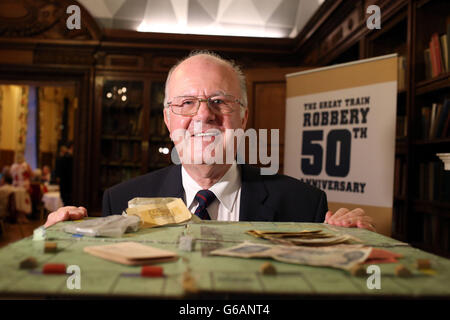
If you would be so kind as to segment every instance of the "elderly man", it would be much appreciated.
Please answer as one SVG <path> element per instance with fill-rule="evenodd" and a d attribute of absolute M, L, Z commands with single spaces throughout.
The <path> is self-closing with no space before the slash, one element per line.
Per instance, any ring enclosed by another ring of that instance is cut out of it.
<path fill-rule="evenodd" d="M 127 202 L 134 197 L 182 197 L 190 211 L 203 219 L 211 219 L 225 221 L 271 221 L 324 222 L 340 226 L 357 227 L 373 230 L 372 221 L 361 209 L 350 210 L 343 208 L 334 213 L 328 211 L 326 197 L 324 192 L 290 177 L 282 175 L 261 175 L 260 169 L 244 164 L 239 166 L 234 160 L 230 163 L 219 161 L 211 163 L 210 159 L 215 153 L 205 153 L 210 144 L 221 140 L 224 151 L 229 140 L 224 136 L 227 130 L 245 129 L 248 117 L 245 79 L 240 69 L 232 62 L 224 60 L 214 53 L 202 51 L 193 53 L 171 69 L 166 82 L 164 120 L 178 151 L 182 165 L 174 165 L 119 184 L 105 191 L 103 198 L 103 215 L 120 214 L 127 206 Z M 64 207 L 49 215 L 46 226 L 68 219 L 78 219 L 87 215 L 86 209 L 79 207 Z M 175 136 L 182 137 L 181 141 L 177 141 Z"/>

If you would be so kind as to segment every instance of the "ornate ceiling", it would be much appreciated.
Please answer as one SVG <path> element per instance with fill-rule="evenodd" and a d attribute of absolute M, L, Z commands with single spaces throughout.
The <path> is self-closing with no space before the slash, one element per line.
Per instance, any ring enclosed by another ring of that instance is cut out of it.
<path fill-rule="evenodd" d="M 162 32 L 192 34 L 227 35 L 238 36 L 273 37 L 295 37 L 324 0 L 78 0 L 91 14 L 101 27 L 116 29 L 136 30 L 146 32 Z"/>

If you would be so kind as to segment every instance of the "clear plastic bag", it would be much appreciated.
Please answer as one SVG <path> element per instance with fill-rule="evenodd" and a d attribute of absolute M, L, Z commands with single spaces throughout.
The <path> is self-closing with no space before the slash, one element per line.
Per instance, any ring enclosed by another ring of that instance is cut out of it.
<path fill-rule="evenodd" d="M 86 220 L 78 223 L 74 223 L 67 226 L 63 229 L 65 232 L 75 234 L 80 234 L 88 236 L 97 237 L 103 236 L 104 237 L 118 237 L 122 236 L 125 232 L 136 232 L 139 228 L 141 221 L 139 217 L 135 216 L 129 216 L 111 215 L 111 216 Z"/>

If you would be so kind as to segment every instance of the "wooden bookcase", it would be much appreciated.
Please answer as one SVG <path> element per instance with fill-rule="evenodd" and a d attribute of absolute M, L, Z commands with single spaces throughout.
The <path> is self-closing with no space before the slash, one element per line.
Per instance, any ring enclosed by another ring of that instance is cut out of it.
<path fill-rule="evenodd" d="M 406 59 L 404 73 L 398 75 L 406 78 L 403 88 L 399 88 L 397 99 L 397 126 L 393 223 L 392 236 L 422 249 L 446 256 L 450 256 L 450 239 L 449 235 L 450 215 L 450 194 L 448 193 L 450 173 L 443 170 L 443 164 L 435 153 L 450 152 L 450 136 L 432 138 L 423 135 L 424 121 L 421 109 L 425 106 L 431 107 L 433 103 L 443 103 L 446 98 L 450 98 L 450 80 L 448 71 L 428 79 L 425 69 L 424 51 L 428 46 L 433 33 L 446 34 L 446 20 L 450 15 L 450 2 L 443 0 L 427 0 L 425 1 L 410 1 L 386 22 L 381 31 L 369 33 L 366 37 L 366 57 L 377 56 L 395 52 Z"/>
<path fill-rule="evenodd" d="M 450 2 L 443 0 L 426 1 L 422 0 L 413 2 L 412 18 L 412 33 L 410 51 L 412 62 L 410 66 L 411 80 L 408 125 L 413 129 L 408 136 L 408 183 L 409 187 L 408 196 L 408 221 L 406 233 L 407 239 L 414 245 L 441 255 L 450 256 L 450 236 L 449 232 L 450 224 L 450 171 L 443 171 L 443 163 L 436 155 L 436 153 L 450 152 L 450 137 L 448 133 L 444 136 L 424 136 L 422 132 L 424 128 L 424 118 L 422 112 L 424 107 L 432 107 L 433 104 L 444 103 L 445 99 L 450 99 L 450 75 L 448 69 L 433 77 L 427 76 L 424 51 L 429 45 L 430 39 L 434 33 L 441 35 L 447 33 L 450 16 Z"/>
<path fill-rule="evenodd" d="M 443 35 L 447 33 L 450 17 L 450 1 L 444 0 L 357 0 L 353 1 L 326 1 L 322 7 L 303 31 L 298 50 L 300 59 L 315 67 L 347 62 L 394 53 L 398 53 L 404 70 L 399 75 L 399 88 L 397 96 L 397 124 L 393 207 L 392 236 L 425 250 L 444 256 L 450 257 L 450 171 L 443 171 L 443 164 L 435 153 L 450 153 L 450 137 L 448 133 L 444 136 L 423 136 L 424 124 L 423 107 L 432 108 L 433 104 L 443 104 L 446 99 L 450 99 L 450 73 L 446 71 L 432 77 L 426 71 L 426 58 L 424 52 L 430 45 L 430 40 L 433 34 Z M 365 9 L 372 4 L 380 5 L 381 11 L 381 29 L 369 30 L 366 26 L 367 15 Z"/>

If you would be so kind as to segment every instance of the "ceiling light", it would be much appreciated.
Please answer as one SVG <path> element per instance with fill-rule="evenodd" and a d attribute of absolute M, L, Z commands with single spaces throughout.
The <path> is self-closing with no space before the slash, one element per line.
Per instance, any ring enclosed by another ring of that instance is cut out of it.
<path fill-rule="evenodd" d="M 282 38 L 287 36 L 284 30 L 271 29 L 269 30 L 261 26 L 242 25 L 224 26 L 216 23 L 208 26 L 196 27 L 177 24 L 154 24 L 143 22 L 138 26 L 137 31 L 142 32 L 172 33 L 185 34 L 213 35 L 230 36 L 262 37 Z"/>

